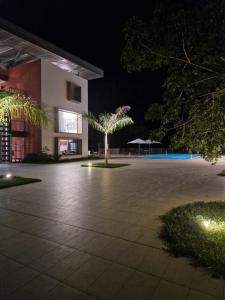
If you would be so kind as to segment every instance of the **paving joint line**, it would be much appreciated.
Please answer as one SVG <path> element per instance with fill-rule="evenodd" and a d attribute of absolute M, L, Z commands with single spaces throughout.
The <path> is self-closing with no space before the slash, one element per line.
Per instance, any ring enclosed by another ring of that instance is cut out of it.
<path fill-rule="evenodd" d="M 125 241 L 140 245 L 150 248 L 151 248 L 164 252 L 165 250 L 166 249 L 150 245 L 136 241 L 127 239 L 122 237 L 106 233 L 97 231 L 92 229 L 86 228 L 81 226 L 73 225 L 50 218 L 43 217 L 32 214 L 20 212 L 19 213 L 20 214 L 35 217 L 41 220 L 54 221 L 55 223 L 62 224 L 72 227 L 80 229 L 87 231 L 93 232 L 104 236 L 115 238 Z M 12 209 L 4 208 L 6 210 L 18 213 L 19 212 L 17 211 Z M 11 228 L 10 226 L 3 224 L 1 225 L 7 226 Z M 16 228 L 11 227 L 14 229 Z M 23 232 L 25 231 L 20 231 Z M 22 222 L 21 224 L 23 224 Z"/>

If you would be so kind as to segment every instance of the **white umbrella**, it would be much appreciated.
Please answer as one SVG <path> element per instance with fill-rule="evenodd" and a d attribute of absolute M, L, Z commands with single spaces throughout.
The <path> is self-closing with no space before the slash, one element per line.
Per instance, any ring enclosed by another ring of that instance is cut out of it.
<path fill-rule="evenodd" d="M 138 144 L 138 153 L 140 156 L 140 146 L 141 144 L 145 144 L 145 141 L 139 138 L 137 139 L 136 139 L 127 143 L 132 144 Z"/>
<path fill-rule="evenodd" d="M 143 142 L 146 144 L 162 144 L 160 142 L 148 139 Z"/>
<path fill-rule="evenodd" d="M 162 144 L 160 142 L 153 140 L 148 139 L 144 141 L 144 144 L 148 144 L 149 146 L 149 152 L 150 150 L 150 145 L 153 144 Z"/>
<path fill-rule="evenodd" d="M 136 144 L 145 144 L 145 141 L 139 138 L 137 139 L 136 139 L 132 141 L 131 141 L 127 143 Z"/>

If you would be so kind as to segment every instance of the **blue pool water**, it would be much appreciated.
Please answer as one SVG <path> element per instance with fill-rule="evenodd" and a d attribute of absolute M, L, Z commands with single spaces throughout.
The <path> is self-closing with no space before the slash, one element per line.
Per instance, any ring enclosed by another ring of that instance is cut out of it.
<path fill-rule="evenodd" d="M 145 159 L 145 158 L 158 159 L 189 159 L 193 158 L 202 157 L 198 154 L 189 154 L 183 153 L 185 154 L 173 153 L 169 153 L 167 154 L 149 154 L 140 156 L 140 158 Z"/>

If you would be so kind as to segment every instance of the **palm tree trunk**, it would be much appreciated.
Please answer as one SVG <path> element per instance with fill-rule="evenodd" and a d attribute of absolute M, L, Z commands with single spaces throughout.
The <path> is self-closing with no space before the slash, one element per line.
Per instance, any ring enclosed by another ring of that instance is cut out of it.
<path fill-rule="evenodd" d="M 108 164 L 108 137 L 106 133 L 105 136 L 105 164 Z"/>

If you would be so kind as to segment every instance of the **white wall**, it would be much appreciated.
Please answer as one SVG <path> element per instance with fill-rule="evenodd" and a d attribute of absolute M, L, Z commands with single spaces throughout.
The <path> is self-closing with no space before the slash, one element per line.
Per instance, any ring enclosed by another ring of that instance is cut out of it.
<path fill-rule="evenodd" d="M 56 125 L 55 114 L 55 108 L 59 108 L 80 113 L 88 112 L 88 81 L 84 79 L 73 74 L 63 70 L 56 66 L 46 61 L 42 60 L 41 63 L 41 81 L 42 105 L 47 109 L 50 120 L 48 127 L 42 129 L 42 148 L 46 146 L 50 149 L 50 153 L 54 154 L 55 146 L 55 137 L 69 137 L 82 139 L 82 155 L 85 156 L 88 154 L 88 126 L 87 121 L 83 119 L 83 125 L 82 134 L 57 133 L 55 130 Z M 73 82 L 81 87 L 81 91 L 82 99 L 81 103 L 77 102 L 68 101 L 66 97 L 66 82 L 68 81 Z"/>

